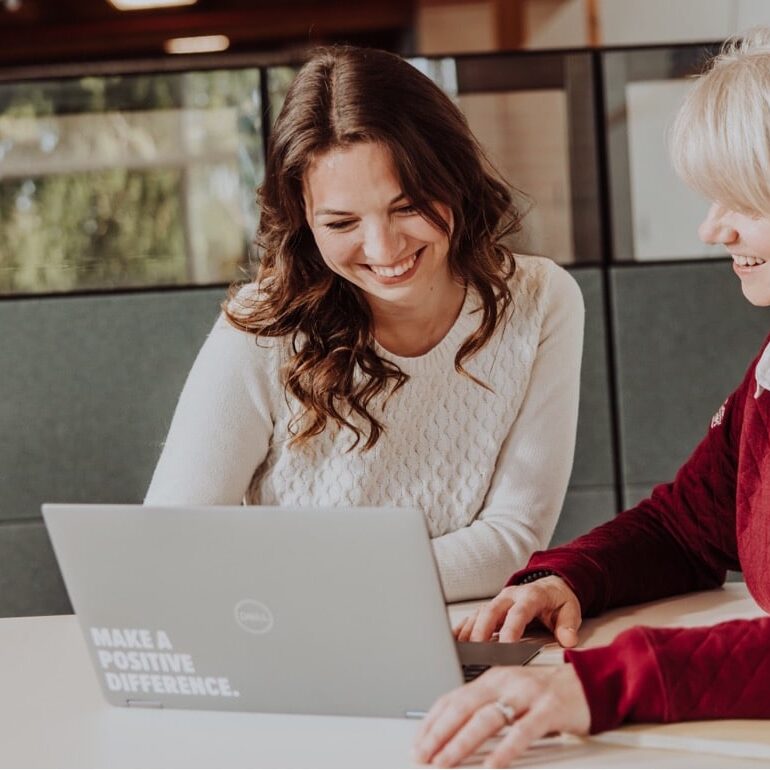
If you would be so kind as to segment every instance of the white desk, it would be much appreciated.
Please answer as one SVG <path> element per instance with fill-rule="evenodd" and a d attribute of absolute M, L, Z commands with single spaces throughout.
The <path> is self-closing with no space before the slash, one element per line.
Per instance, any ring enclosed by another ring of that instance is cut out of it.
<path fill-rule="evenodd" d="M 104 703 L 76 622 L 72 616 L 0 619 L 0 762 L 1 766 L 206 767 L 394 767 L 411 766 L 409 748 L 418 723 L 407 720 L 320 717 L 163 710 L 149 711 L 112 708 Z M 587 622 L 580 639 L 587 645 L 604 644 L 621 629 L 642 622 L 660 625 L 700 625 L 728 619 L 754 617 L 762 613 L 748 596 L 743 585 L 731 584 L 724 589 L 609 613 L 602 619 Z M 767 760 L 750 760 L 711 754 L 631 748 L 570 739 L 533 748 L 520 764 L 530 767 L 767 767 Z M 561 654 L 557 650 L 543 652 L 544 662 L 557 662 Z M 452 607 L 451 615 L 461 615 L 470 604 Z M 767 732 L 768 722 L 756 722 L 757 734 Z"/>

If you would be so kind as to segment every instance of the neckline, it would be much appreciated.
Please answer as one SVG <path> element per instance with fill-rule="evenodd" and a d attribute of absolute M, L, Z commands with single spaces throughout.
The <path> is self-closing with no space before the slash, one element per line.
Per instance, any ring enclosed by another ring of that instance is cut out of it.
<path fill-rule="evenodd" d="M 405 372 L 415 372 L 427 369 L 437 362 L 446 359 L 453 361 L 460 344 L 475 328 L 478 324 L 474 316 L 474 312 L 479 305 L 475 301 L 475 292 L 467 286 L 463 303 L 455 321 L 441 340 L 425 353 L 415 356 L 400 356 L 390 351 L 373 338 L 373 344 L 376 354 L 396 364 Z"/>

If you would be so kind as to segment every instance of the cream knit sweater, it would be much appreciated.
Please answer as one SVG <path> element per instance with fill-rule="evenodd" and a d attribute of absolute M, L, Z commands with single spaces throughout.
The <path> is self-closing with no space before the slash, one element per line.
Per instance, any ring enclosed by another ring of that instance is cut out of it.
<path fill-rule="evenodd" d="M 524 565 L 533 551 L 547 546 L 563 502 L 574 452 L 583 328 L 583 300 L 574 279 L 548 259 L 517 256 L 517 269 L 511 281 L 513 308 L 484 348 L 464 364 L 467 370 L 492 387 L 491 393 L 453 370 L 456 349 L 478 325 L 475 295 L 469 291 L 460 315 L 443 340 L 425 355 L 411 358 L 395 356 L 379 347 L 378 352 L 396 363 L 411 378 L 379 412 L 387 430 L 372 450 L 346 452 L 353 434 L 329 428 L 302 449 L 288 448 L 288 423 L 297 404 L 286 397 L 278 374 L 287 353 L 287 339 L 263 339 L 258 346 L 253 335 L 236 330 L 220 317 L 203 346 L 187 379 L 145 501 L 146 505 L 221 505 L 242 503 L 296 506 L 414 506 L 425 513 L 447 601 L 486 597 L 498 592 L 510 574 Z"/>

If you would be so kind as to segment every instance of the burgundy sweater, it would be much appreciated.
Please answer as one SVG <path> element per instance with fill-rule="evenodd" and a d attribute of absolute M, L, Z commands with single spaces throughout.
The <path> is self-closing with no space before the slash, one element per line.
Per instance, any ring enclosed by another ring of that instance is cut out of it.
<path fill-rule="evenodd" d="M 732 393 L 714 418 L 710 430 L 671 483 L 655 487 L 650 498 L 567 545 L 534 554 L 525 569 L 515 574 L 508 583 L 513 584 L 532 571 L 547 569 L 564 578 L 578 597 L 584 616 L 596 615 L 609 608 L 644 602 L 681 593 L 717 587 L 723 583 L 727 569 L 743 571 L 748 590 L 767 613 L 770 606 L 770 391 L 755 398 L 755 359 L 738 389 Z M 620 634 L 610 646 L 565 652 L 565 659 L 573 664 L 585 690 L 591 713 L 592 734 L 616 727 L 624 721 L 661 722 L 724 718 L 770 718 L 770 617 L 688 629 L 635 627 Z"/>

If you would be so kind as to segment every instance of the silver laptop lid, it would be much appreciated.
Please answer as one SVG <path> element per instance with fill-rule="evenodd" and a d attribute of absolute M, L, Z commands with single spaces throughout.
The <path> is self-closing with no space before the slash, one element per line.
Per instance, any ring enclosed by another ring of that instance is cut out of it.
<path fill-rule="evenodd" d="M 298 713 L 394 716 L 426 710 L 437 696 L 463 682 L 424 518 L 418 511 L 398 509 L 299 509 L 257 506 L 182 508 L 104 505 L 44 505 L 43 514 L 64 579 L 107 699 L 113 704 Z"/>

